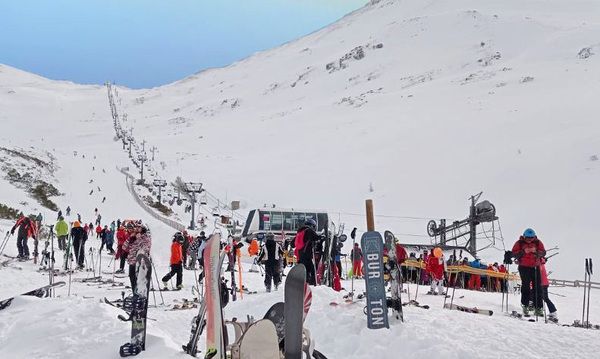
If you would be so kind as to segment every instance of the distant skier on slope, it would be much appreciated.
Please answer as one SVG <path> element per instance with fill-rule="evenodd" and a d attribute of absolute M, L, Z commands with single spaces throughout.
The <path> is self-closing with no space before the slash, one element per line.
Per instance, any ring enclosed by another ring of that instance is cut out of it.
<path fill-rule="evenodd" d="M 16 221 L 10 232 L 13 236 L 15 231 L 18 227 L 17 240 L 17 248 L 19 253 L 17 257 L 19 259 L 25 260 L 29 259 L 29 249 L 27 243 L 28 238 L 31 237 L 35 239 L 37 231 L 36 225 L 33 220 L 23 215 Z"/>
<path fill-rule="evenodd" d="M 522 283 L 521 288 L 521 301 L 523 313 L 527 317 L 530 311 L 529 304 L 530 298 L 534 298 L 535 316 L 543 316 L 543 294 L 541 286 L 540 259 L 544 257 L 546 253 L 544 244 L 538 239 L 534 229 L 528 228 L 514 245 L 512 249 L 512 253 L 518 263 L 518 268 Z"/>
<path fill-rule="evenodd" d="M 276 291 L 281 282 L 279 259 L 283 256 L 283 251 L 280 245 L 275 240 L 273 233 L 267 233 L 265 244 L 261 249 L 258 258 L 258 263 L 264 263 L 265 269 L 265 277 L 264 281 L 266 292 L 271 292 L 272 282 Z"/>

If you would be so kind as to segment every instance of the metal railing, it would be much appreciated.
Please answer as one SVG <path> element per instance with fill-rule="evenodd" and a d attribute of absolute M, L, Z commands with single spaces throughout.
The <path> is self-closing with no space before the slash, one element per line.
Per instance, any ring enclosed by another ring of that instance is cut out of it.
<path fill-rule="evenodd" d="M 168 218 L 164 217 L 160 215 L 151 207 L 142 200 L 136 191 L 134 186 L 135 178 L 125 170 L 117 167 L 118 170 L 125 175 L 128 190 L 131 194 L 138 205 L 144 209 L 147 213 L 157 220 L 178 231 L 182 231 L 186 230 L 185 225 Z"/>
<path fill-rule="evenodd" d="M 549 279 L 549 282 L 550 286 L 569 287 L 583 287 L 585 283 L 584 281 L 576 280 L 573 281 L 569 280 L 553 279 Z M 591 283 L 591 288 L 594 289 L 600 289 L 600 283 L 598 282 L 588 282 Z"/>

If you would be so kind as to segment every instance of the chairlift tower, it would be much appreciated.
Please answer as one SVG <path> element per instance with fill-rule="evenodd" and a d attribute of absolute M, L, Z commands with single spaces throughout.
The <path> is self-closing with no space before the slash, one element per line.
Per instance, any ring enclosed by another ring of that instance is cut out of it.
<path fill-rule="evenodd" d="M 155 179 L 153 180 L 153 184 L 156 188 L 157 186 L 159 191 L 158 198 L 158 202 L 161 203 L 162 203 L 162 188 L 167 186 L 167 181 L 165 180 Z"/>
<path fill-rule="evenodd" d="M 481 192 L 470 197 L 471 205 L 470 203 L 469 217 L 459 221 L 455 221 L 448 226 L 445 219 L 441 219 L 439 224 L 434 220 L 429 221 L 427 225 L 427 232 L 435 241 L 439 236 L 439 244 L 442 246 L 447 246 L 449 242 L 454 241 L 457 246 L 460 238 L 468 236 L 468 240 L 461 248 L 465 250 L 475 257 L 477 257 L 477 225 L 488 222 L 492 222 L 497 220 L 495 205 L 486 200 L 478 202 L 483 192 Z"/>
<path fill-rule="evenodd" d="M 198 194 L 204 191 L 204 189 L 202 189 L 203 184 L 198 182 L 186 182 L 185 184 L 184 182 L 185 190 L 186 192 L 190 194 L 191 200 L 191 219 L 189 229 L 194 230 L 195 228 L 195 212 L 196 194 Z"/>

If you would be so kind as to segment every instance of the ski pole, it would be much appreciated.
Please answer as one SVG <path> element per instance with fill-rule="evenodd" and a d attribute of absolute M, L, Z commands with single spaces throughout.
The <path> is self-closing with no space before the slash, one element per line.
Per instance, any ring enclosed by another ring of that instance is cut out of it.
<path fill-rule="evenodd" d="M 538 292 L 539 288 L 538 277 L 538 268 L 540 268 L 536 265 L 534 269 L 534 283 L 533 287 L 534 289 L 534 302 L 535 310 L 537 313 L 538 305 Z M 538 321 L 538 315 L 534 311 L 536 322 Z"/>
<path fill-rule="evenodd" d="M 586 296 L 587 286 L 589 262 L 588 258 L 585 258 L 585 266 L 584 285 L 583 305 L 581 324 L 584 325 L 585 319 L 586 300 Z"/>
<path fill-rule="evenodd" d="M 589 320 L 590 299 L 591 289 L 591 276 L 593 273 L 592 262 L 592 258 L 589 258 L 588 277 L 588 291 L 587 296 L 588 294 L 587 301 L 587 318 L 586 323 L 588 330 L 591 326 Z"/>
<path fill-rule="evenodd" d="M 2 254 L 7 244 L 8 240 L 10 236 L 10 231 L 7 231 L 2 243 L 1 245 L 0 243 L 0 255 Z"/>
<path fill-rule="evenodd" d="M 162 303 L 161 305 L 164 305 L 164 297 L 163 297 L 160 283 L 153 260 L 152 261 L 152 257 L 150 257 L 153 270 L 154 274 L 155 274 L 155 278 L 157 281 L 158 288 Z"/>

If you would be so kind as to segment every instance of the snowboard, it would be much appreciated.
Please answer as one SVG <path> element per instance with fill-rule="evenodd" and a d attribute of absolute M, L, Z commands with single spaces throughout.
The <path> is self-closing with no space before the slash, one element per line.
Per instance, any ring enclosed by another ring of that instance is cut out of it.
<path fill-rule="evenodd" d="M 238 343 L 233 345 L 231 351 L 231 359 L 280 359 L 280 355 L 277 331 L 275 326 L 271 320 L 267 319 L 263 319 L 251 324 L 243 334 Z"/>
<path fill-rule="evenodd" d="M 303 264 L 298 264 L 291 269 L 286 278 L 284 296 L 285 300 L 284 311 L 284 318 L 285 323 L 284 328 L 285 337 L 284 346 L 285 359 L 301 359 L 302 355 L 302 334 L 304 311 L 304 291 L 306 280 L 306 270 Z"/>
<path fill-rule="evenodd" d="M 122 345 L 119 351 L 121 357 L 133 356 L 138 354 L 145 349 L 146 329 L 148 302 L 148 296 L 150 287 L 152 271 L 152 265 L 148 256 L 141 253 L 136 256 L 136 287 L 134 290 L 130 308 L 125 304 L 123 310 L 131 309 L 129 318 L 125 320 L 132 321 L 131 338 L 130 342 Z"/>
<path fill-rule="evenodd" d="M 444 309 L 456 310 L 469 313 L 480 314 L 490 316 L 494 315 L 492 310 L 481 309 L 474 307 L 467 307 L 448 303 L 444 305 Z"/>
<path fill-rule="evenodd" d="M 392 306 L 391 307 L 395 313 L 395 317 L 401 321 L 404 322 L 401 295 L 401 279 L 399 267 L 397 261 L 397 255 L 396 250 L 395 237 L 391 231 L 384 231 L 385 247 L 388 252 L 388 264 L 390 268 L 390 285 L 392 301 L 391 300 Z"/>
<path fill-rule="evenodd" d="M 222 266 L 220 246 L 221 238 L 219 234 L 213 234 L 208 241 L 207 246 L 204 251 L 204 261 L 206 304 L 206 354 L 205 358 L 213 358 L 224 359 L 226 355 L 225 350 L 226 346 L 224 338 L 223 326 L 224 324 L 222 311 L 221 294 L 221 268 Z"/>
<path fill-rule="evenodd" d="M 65 285 L 65 282 L 56 282 L 51 285 L 47 285 L 27 292 L 20 294 L 20 296 L 34 296 L 40 298 L 42 298 L 50 296 L 50 292 L 54 289 L 59 288 Z M 16 297 L 12 297 L 7 299 L 0 301 L 0 311 L 10 306 L 15 298 Z"/>
<path fill-rule="evenodd" d="M 370 329 L 376 329 L 389 328 L 384 278 L 383 257 L 383 241 L 379 232 L 374 231 L 364 232 L 361 238 L 361 243 L 365 272 L 367 312 L 367 327 Z"/>

